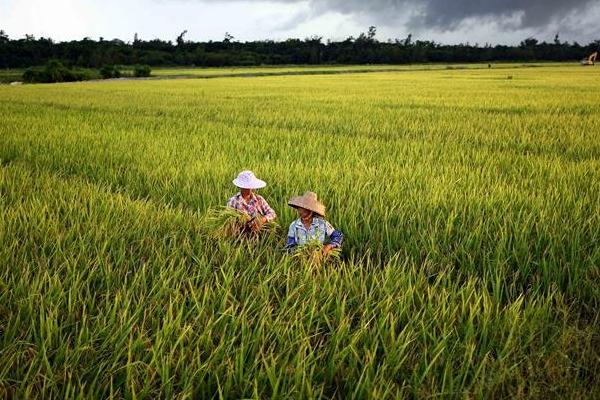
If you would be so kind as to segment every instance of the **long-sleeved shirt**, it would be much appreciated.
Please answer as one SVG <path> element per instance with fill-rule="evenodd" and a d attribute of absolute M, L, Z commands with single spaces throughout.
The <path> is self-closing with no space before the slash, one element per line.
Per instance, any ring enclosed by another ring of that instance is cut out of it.
<path fill-rule="evenodd" d="M 292 249 L 298 246 L 300 246 L 311 240 L 318 239 L 321 243 L 325 243 L 326 239 L 329 239 L 330 243 L 333 247 L 341 247 L 343 236 L 342 232 L 335 230 L 329 222 L 319 217 L 313 217 L 312 223 L 309 229 L 306 229 L 300 218 L 291 223 L 288 232 L 286 244 L 286 249 Z"/>
<path fill-rule="evenodd" d="M 249 215 L 252 217 L 263 216 L 266 218 L 267 222 L 273 221 L 277 216 L 274 210 L 269 205 L 263 197 L 253 192 L 248 202 L 244 198 L 239 191 L 235 196 L 231 197 L 227 202 L 227 206 Z"/>

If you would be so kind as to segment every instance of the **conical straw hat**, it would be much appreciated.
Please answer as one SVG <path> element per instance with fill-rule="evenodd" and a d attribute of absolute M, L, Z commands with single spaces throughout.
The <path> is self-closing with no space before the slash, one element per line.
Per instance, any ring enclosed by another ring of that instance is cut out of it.
<path fill-rule="evenodd" d="M 301 196 L 297 196 L 293 197 L 288 201 L 288 205 L 295 208 L 300 207 L 312 211 L 317 214 L 324 217 L 325 215 L 325 208 L 324 204 L 319 201 L 317 197 L 316 193 L 308 191 Z"/>

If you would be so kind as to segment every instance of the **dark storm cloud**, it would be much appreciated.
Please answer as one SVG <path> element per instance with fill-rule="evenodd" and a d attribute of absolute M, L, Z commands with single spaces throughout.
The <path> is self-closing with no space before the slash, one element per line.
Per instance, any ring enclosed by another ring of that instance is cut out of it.
<path fill-rule="evenodd" d="M 463 0 L 457 1 L 429 0 L 422 2 L 412 2 L 423 4 L 422 12 L 420 19 L 426 27 L 445 28 L 451 28 L 457 25 L 465 19 L 473 17 L 477 18 L 502 19 L 516 15 L 520 17 L 518 25 L 521 28 L 535 28 L 544 26 L 562 19 L 566 15 L 570 13 L 577 13 L 583 11 L 595 1 L 587 0 L 530 0 L 526 1 L 512 0 L 495 0 L 491 1 Z"/>
<path fill-rule="evenodd" d="M 371 17 L 374 23 L 379 23 L 390 25 L 400 21 L 407 22 L 409 26 L 424 29 L 438 29 L 445 30 L 454 28 L 467 19 L 473 19 L 491 21 L 502 23 L 509 19 L 515 28 L 537 28 L 560 22 L 565 16 L 585 13 L 593 4 L 597 4 L 599 0 L 442 0 L 288 0 L 269 0 L 278 3 L 308 3 L 314 12 L 335 11 L 347 14 L 361 15 Z"/>

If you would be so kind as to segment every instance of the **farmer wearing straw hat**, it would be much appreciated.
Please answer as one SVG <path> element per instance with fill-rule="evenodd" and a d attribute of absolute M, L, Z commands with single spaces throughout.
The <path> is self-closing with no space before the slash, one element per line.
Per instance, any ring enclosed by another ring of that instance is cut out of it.
<path fill-rule="evenodd" d="M 301 196 L 292 197 L 287 204 L 296 209 L 298 213 L 299 218 L 290 224 L 286 245 L 286 249 L 293 249 L 298 246 L 302 246 L 311 240 L 317 240 L 323 243 L 323 253 L 326 255 L 336 248 L 340 248 L 343 240 L 343 234 L 339 231 L 334 229 L 332 225 L 324 219 L 325 215 L 325 206 L 318 200 L 317 195 L 313 192 L 308 191 Z"/>
<path fill-rule="evenodd" d="M 254 190 L 265 187 L 267 183 L 257 178 L 253 172 L 247 170 L 239 173 L 236 179 L 231 182 L 241 190 L 237 194 L 229 199 L 227 206 L 249 215 L 251 219 L 247 226 L 254 233 L 258 232 L 264 223 L 271 222 L 277 218 L 276 214 L 263 197 L 255 193 Z"/>

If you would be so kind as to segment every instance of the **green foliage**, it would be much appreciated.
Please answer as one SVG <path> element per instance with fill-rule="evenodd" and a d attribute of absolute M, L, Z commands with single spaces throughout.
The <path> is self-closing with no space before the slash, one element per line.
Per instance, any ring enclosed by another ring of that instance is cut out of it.
<path fill-rule="evenodd" d="M 43 79 L 42 71 L 38 69 L 34 68 L 29 68 L 24 71 L 24 72 L 22 76 L 23 81 L 26 82 L 30 83 L 34 83 L 38 82 Z"/>
<path fill-rule="evenodd" d="M 105 65 L 100 69 L 100 73 L 103 79 L 118 78 L 122 77 L 121 76 L 121 72 L 116 66 L 112 65 Z"/>
<path fill-rule="evenodd" d="M 600 348 L 600 146 L 600 103 L 595 96 L 581 95 L 597 84 L 597 74 L 585 68 L 555 65 L 551 67 L 498 69 L 379 72 L 365 74 L 176 80 L 90 82 L 83 85 L 0 85 L 0 398 L 378 398 L 490 398 L 600 398 L 599 366 Z M 282 251 L 286 230 L 279 230 L 274 239 L 235 240 L 211 233 L 235 216 L 218 214 L 212 225 L 205 220 L 233 194 L 232 177 L 249 167 L 269 184 L 260 192 L 278 214 L 278 222 L 285 228 L 297 216 L 286 203 L 290 196 L 312 189 L 327 204 L 327 219 L 345 235 L 343 259 L 315 268 Z"/>
<path fill-rule="evenodd" d="M 18 70 L 10 69 L 8 70 L 0 70 L 0 83 L 8 83 L 18 81 L 22 81 L 24 71 L 22 70 Z"/>
<path fill-rule="evenodd" d="M 80 81 L 89 79 L 93 79 L 91 75 L 82 71 L 77 71 L 66 67 L 58 60 L 50 60 L 43 69 L 35 68 L 28 68 L 23 74 L 23 81 L 29 83 L 46 83 L 67 82 Z"/>
<path fill-rule="evenodd" d="M 103 65 L 125 65 L 146 64 L 154 66 L 222 66 L 304 64 L 390 64 L 492 62 L 557 61 L 574 62 L 588 56 L 599 48 L 600 40 L 595 40 L 585 44 L 561 42 L 557 37 L 552 43 L 530 38 L 515 46 L 464 43 L 451 45 L 439 43 L 432 40 L 414 40 L 411 33 L 405 38 L 384 38 L 380 41 L 376 39 L 376 27 L 370 26 L 366 32 L 337 41 L 322 41 L 322 37 L 314 35 L 302 39 L 287 39 L 283 41 L 263 40 L 248 42 L 233 41 L 234 37 L 227 32 L 222 41 L 196 42 L 184 40 L 185 30 L 173 42 L 159 39 L 143 40 L 135 37 L 131 44 L 118 39 L 95 41 L 87 38 L 65 42 L 56 42 L 48 38 L 28 36 L 26 40 L 9 38 L 0 34 L 0 68 L 23 68 L 45 64 L 49 59 L 60 58 L 68 64 L 83 67 L 99 68 Z"/>
<path fill-rule="evenodd" d="M 149 77 L 151 74 L 151 70 L 150 66 L 146 65 L 135 65 L 133 69 L 133 73 L 134 77 Z"/>

